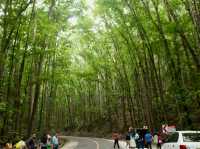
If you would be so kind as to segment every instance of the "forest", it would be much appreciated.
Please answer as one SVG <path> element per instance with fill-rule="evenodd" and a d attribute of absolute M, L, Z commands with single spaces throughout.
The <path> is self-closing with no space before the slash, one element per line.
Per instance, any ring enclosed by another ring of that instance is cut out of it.
<path fill-rule="evenodd" d="M 145 125 L 159 129 L 162 124 L 176 125 L 178 130 L 191 129 L 200 129 L 200 4 L 200 0 L 0 0 L 0 137 L 7 137 L 30 136 L 33 132 L 40 133 L 46 131 L 93 132 L 97 135 L 105 135 L 117 129 L 123 132 L 130 126 L 139 128 Z"/>

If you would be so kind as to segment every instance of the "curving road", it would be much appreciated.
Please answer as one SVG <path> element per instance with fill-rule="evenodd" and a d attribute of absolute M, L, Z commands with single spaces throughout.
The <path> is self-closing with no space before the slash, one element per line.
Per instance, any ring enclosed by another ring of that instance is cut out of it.
<path fill-rule="evenodd" d="M 64 149 L 113 149 L 113 142 L 111 140 L 95 138 L 78 137 L 76 137 L 66 136 L 66 137 L 69 141 L 70 142 L 66 144 L 61 148 Z M 120 149 L 125 149 L 125 145 L 124 142 L 120 142 Z"/>

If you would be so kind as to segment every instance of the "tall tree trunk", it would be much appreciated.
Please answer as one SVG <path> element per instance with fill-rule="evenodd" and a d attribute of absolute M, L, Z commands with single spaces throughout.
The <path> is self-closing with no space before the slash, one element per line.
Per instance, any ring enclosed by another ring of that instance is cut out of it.
<path fill-rule="evenodd" d="M 40 77 L 42 68 L 43 56 L 41 53 L 39 56 L 39 60 L 37 65 L 36 66 L 36 77 L 37 75 L 35 86 L 35 90 L 33 104 L 33 108 L 31 109 L 33 109 L 31 114 L 30 119 L 28 123 L 28 136 L 30 136 L 32 132 L 33 126 L 35 119 L 35 117 L 38 105 L 38 102 L 40 94 L 40 90 L 41 82 Z"/>

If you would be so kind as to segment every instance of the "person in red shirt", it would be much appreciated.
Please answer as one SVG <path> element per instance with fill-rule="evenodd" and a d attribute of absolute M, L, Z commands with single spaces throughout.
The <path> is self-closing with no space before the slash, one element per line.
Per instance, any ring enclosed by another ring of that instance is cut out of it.
<path fill-rule="evenodd" d="M 120 149 L 119 142 L 120 137 L 119 133 L 116 132 L 118 131 L 114 131 L 112 135 L 112 137 L 114 141 L 114 149 L 115 149 L 115 148 L 117 144 L 118 149 Z"/>

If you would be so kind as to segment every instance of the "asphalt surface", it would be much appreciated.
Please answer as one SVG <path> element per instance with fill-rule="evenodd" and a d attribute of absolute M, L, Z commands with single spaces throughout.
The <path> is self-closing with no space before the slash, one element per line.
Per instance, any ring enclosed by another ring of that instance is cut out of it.
<path fill-rule="evenodd" d="M 74 137 L 66 136 L 66 138 L 70 141 L 64 145 L 61 149 L 113 149 L 113 141 L 111 140 L 102 139 L 96 138 L 92 138 L 78 137 Z M 125 144 L 124 142 L 120 142 L 120 149 L 125 149 Z"/>
<path fill-rule="evenodd" d="M 62 136 L 68 139 L 66 140 L 70 141 L 64 145 L 61 149 L 114 149 L 113 145 L 113 141 L 112 140 L 96 138 L 79 137 L 66 136 Z M 126 147 L 126 145 L 125 141 L 121 141 L 119 142 L 120 146 L 120 149 L 128 149 L 128 147 Z M 152 149 L 156 149 L 156 146 L 154 145 L 152 145 Z M 117 147 L 115 148 L 117 149 Z"/>

